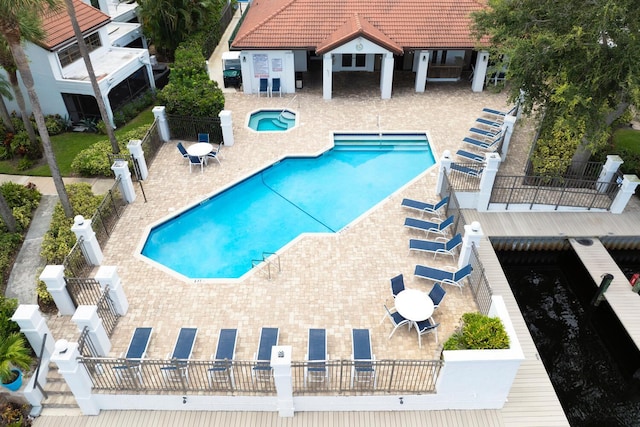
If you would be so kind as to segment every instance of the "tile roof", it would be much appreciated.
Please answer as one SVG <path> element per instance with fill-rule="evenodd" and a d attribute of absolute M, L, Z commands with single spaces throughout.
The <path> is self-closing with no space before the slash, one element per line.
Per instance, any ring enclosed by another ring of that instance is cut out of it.
<path fill-rule="evenodd" d="M 329 50 L 341 40 L 345 42 L 361 35 L 388 48 L 394 45 L 407 49 L 424 48 L 474 48 L 477 42 L 471 33 L 471 12 L 480 10 L 486 6 L 486 0 L 254 0 L 232 44 L 234 49 L 316 49 Z"/>
<path fill-rule="evenodd" d="M 75 36 L 67 10 L 63 3 L 57 9 L 47 12 L 42 18 L 42 27 L 46 34 L 45 38 L 37 44 L 51 51 L 55 50 L 62 44 L 70 40 L 75 39 Z M 99 10 L 85 3 L 81 0 L 73 0 L 76 15 L 80 28 L 83 33 L 100 27 L 110 22 L 110 17 Z"/>

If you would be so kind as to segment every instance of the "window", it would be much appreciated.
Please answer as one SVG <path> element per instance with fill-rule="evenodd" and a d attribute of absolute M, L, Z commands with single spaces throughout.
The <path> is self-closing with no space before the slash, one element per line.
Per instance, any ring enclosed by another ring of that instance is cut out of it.
<path fill-rule="evenodd" d="M 81 57 L 80 51 L 77 42 L 69 46 L 58 51 L 58 55 L 61 66 L 64 67 L 72 63 Z M 85 43 L 89 52 L 91 52 L 95 50 L 101 46 L 101 41 L 98 33 L 96 32 L 84 38 Z"/>
<path fill-rule="evenodd" d="M 342 68 L 364 68 L 366 65 L 366 54 L 342 54 L 341 65 L 342 63 Z"/>

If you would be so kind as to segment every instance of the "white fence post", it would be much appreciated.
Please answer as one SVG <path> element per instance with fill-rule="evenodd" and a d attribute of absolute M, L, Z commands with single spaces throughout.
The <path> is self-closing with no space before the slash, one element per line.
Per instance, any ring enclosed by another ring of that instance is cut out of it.
<path fill-rule="evenodd" d="M 170 131 L 166 117 L 166 107 L 162 106 L 157 106 L 152 109 L 153 113 L 158 125 L 159 134 L 163 142 L 166 142 L 170 140 Z"/>
<path fill-rule="evenodd" d="M 624 163 L 623 159 L 618 155 L 607 155 L 607 159 L 601 170 L 600 174 L 598 178 L 598 192 L 605 192 L 608 188 L 610 183 L 622 164 Z"/>
<path fill-rule="evenodd" d="M 292 346 L 273 346 L 272 349 L 270 365 L 273 369 L 274 381 L 277 394 L 277 405 L 280 417 L 294 417 L 293 395 L 291 365 L 291 360 Z"/>
<path fill-rule="evenodd" d="M 111 348 L 111 343 L 105 329 L 101 319 L 97 313 L 97 306 L 93 305 L 80 305 L 71 319 L 77 326 L 79 331 L 82 332 L 86 326 L 89 332 L 89 338 L 98 354 L 93 356 L 107 356 Z"/>
<path fill-rule="evenodd" d="M 221 110 L 218 115 L 220 119 L 223 138 L 224 144 L 225 147 L 229 147 L 234 145 L 234 137 L 233 132 L 231 111 L 227 110 Z"/>
<path fill-rule="evenodd" d="M 460 255 L 458 258 L 458 268 L 461 268 L 465 266 L 469 263 L 470 256 L 472 252 L 472 244 L 479 248 L 480 241 L 484 234 L 483 233 L 480 223 L 475 221 L 470 224 L 464 225 L 464 231 L 463 242 L 461 248 Z"/>
<path fill-rule="evenodd" d="M 640 179 L 635 175 L 623 175 L 623 180 L 619 191 L 612 203 L 610 208 L 610 212 L 615 214 L 619 214 L 623 212 L 632 195 L 634 194 L 636 188 L 640 183 Z"/>
<path fill-rule="evenodd" d="M 126 314 L 128 310 L 128 301 L 123 289 L 120 277 L 117 272 L 117 267 L 113 266 L 100 266 L 94 278 L 99 282 L 103 292 L 108 286 L 109 292 L 109 296 L 113 302 L 117 313 L 122 316 Z"/>
<path fill-rule="evenodd" d="M 440 166 L 436 186 L 436 194 L 442 196 L 444 179 L 443 175 L 447 173 L 450 169 L 452 161 L 451 154 L 449 150 L 445 150 L 440 161 Z"/>
<path fill-rule="evenodd" d="M 503 141 L 501 147 L 501 159 L 502 161 L 506 160 L 506 157 L 508 153 L 509 144 L 511 139 L 516 121 L 516 116 L 508 115 L 504 117 L 504 122 L 502 127 L 504 134 Z"/>
<path fill-rule="evenodd" d="M 57 363 L 59 373 L 64 377 L 66 383 L 72 392 L 81 411 L 85 415 L 98 415 L 100 410 L 92 395 L 92 384 L 91 379 L 85 368 L 79 364 L 78 359 L 81 355 L 78 351 L 78 344 L 68 342 L 67 340 L 61 339 L 56 342 L 55 346 L 55 350 L 50 361 Z"/>
<path fill-rule="evenodd" d="M 142 140 L 130 140 L 127 146 L 132 156 L 137 162 L 141 180 L 145 180 L 148 175 L 148 168 L 144 154 L 142 146 Z"/>
<path fill-rule="evenodd" d="M 82 239 L 81 245 L 82 245 L 84 254 L 88 257 L 87 261 L 91 263 L 91 265 L 97 266 L 101 264 L 103 257 L 102 251 L 96 238 L 96 235 L 91 226 L 91 219 L 86 219 L 81 215 L 76 215 L 74 218 L 74 225 L 70 228 L 75 234 L 78 240 Z"/>
<path fill-rule="evenodd" d="M 121 191 L 124 199 L 127 203 L 131 203 L 135 200 L 136 196 L 135 191 L 131 177 L 131 174 L 129 169 L 128 162 L 123 160 L 116 160 L 111 167 L 115 174 L 116 178 L 120 178 L 119 185 Z"/>
<path fill-rule="evenodd" d="M 495 153 L 487 153 L 484 167 L 481 178 L 480 183 L 476 209 L 479 211 L 487 211 L 493 186 L 501 159 L 499 154 L 494 152 Z"/>
<path fill-rule="evenodd" d="M 61 315 L 73 315 L 76 308 L 66 288 L 66 283 L 64 279 L 64 267 L 60 265 L 47 265 L 39 277 L 46 284 L 48 292 L 50 293 Z"/>

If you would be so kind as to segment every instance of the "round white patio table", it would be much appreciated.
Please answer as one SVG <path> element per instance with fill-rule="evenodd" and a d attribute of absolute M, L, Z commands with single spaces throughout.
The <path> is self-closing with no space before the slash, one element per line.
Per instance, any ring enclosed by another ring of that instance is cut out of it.
<path fill-rule="evenodd" d="M 196 143 L 189 146 L 186 150 L 189 155 L 196 156 L 202 159 L 204 158 L 206 164 L 206 158 L 207 154 L 213 150 L 213 145 L 209 143 Z"/>
<path fill-rule="evenodd" d="M 433 302 L 426 293 L 415 289 L 405 289 L 396 295 L 395 302 L 395 308 L 403 317 L 415 323 L 421 321 L 428 319 L 434 313 L 434 304 Z"/>

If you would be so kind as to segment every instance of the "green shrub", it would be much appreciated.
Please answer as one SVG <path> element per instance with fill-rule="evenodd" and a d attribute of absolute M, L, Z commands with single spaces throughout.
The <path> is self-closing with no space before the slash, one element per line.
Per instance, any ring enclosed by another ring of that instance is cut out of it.
<path fill-rule="evenodd" d="M 55 206 L 51 223 L 49 229 L 45 235 L 42 244 L 41 255 L 45 260 L 47 264 L 60 265 L 71 249 L 76 241 L 75 235 L 71 230 L 73 223 L 73 218 L 66 217 L 59 201 Z M 65 186 L 75 215 L 81 215 L 87 218 L 92 218 L 103 198 L 102 196 L 97 196 L 92 193 L 91 186 L 86 183 L 78 183 Z"/>
<path fill-rule="evenodd" d="M 104 140 L 96 143 L 86 149 L 81 151 L 74 159 L 71 165 L 72 170 L 76 173 L 82 176 L 99 176 L 112 177 L 113 173 L 109 159 L 107 155 L 113 151 L 109 140 Z M 144 125 L 118 136 L 118 144 L 120 148 L 120 155 L 129 155 L 127 147 L 129 140 L 134 139 L 142 139 L 149 129 L 151 125 Z"/>
<path fill-rule="evenodd" d="M 54 303 L 53 297 L 52 296 L 47 289 L 46 284 L 46 283 L 42 281 L 38 281 L 36 292 L 40 303 L 44 305 L 50 305 Z"/>
<path fill-rule="evenodd" d="M 509 338 L 500 319 L 496 317 L 489 317 L 480 313 L 465 313 L 462 317 L 462 326 L 460 330 L 452 335 L 444 344 L 444 350 L 484 349 L 505 349 L 509 348 Z"/>
<path fill-rule="evenodd" d="M 47 115 L 45 118 L 45 124 L 49 135 L 56 135 L 61 133 L 66 130 L 66 125 L 64 119 L 60 115 L 56 114 L 54 115 Z"/>
<path fill-rule="evenodd" d="M 0 337 L 8 336 L 10 334 L 15 333 L 19 333 L 20 329 L 19 325 L 15 322 L 11 320 L 11 318 L 15 312 L 18 306 L 18 300 L 14 298 L 7 298 L 0 294 Z"/>
<path fill-rule="evenodd" d="M 0 185 L 0 190 L 10 208 L 11 208 L 18 227 L 18 231 L 23 231 L 27 229 L 31 220 L 33 212 L 38 205 L 42 194 L 36 189 L 11 182 L 7 182 Z M 2 230 L 7 231 L 3 223 Z"/>

